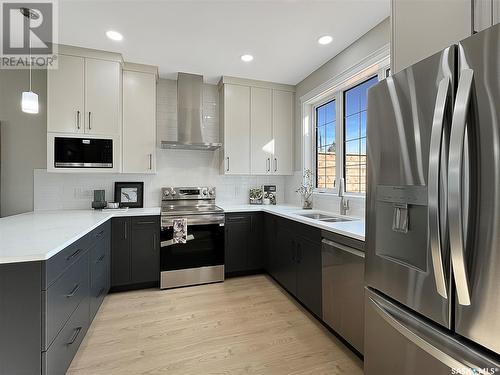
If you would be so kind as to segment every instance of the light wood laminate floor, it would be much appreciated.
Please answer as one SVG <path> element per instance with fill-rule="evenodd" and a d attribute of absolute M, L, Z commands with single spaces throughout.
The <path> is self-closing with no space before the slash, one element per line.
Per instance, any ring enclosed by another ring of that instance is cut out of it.
<path fill-rule="evenodd" d="M 158 290 L 152 289 L 112 294 L 107 296 L 69 369 L 68 374 L 110 375 L 115 374 L 190 374 L 194 375 L 215 374 L 351 374 L 362 374 L 362 362 L 266 275 L 253 276 L 229 279 L 222 283 L 168 290 Z"/>

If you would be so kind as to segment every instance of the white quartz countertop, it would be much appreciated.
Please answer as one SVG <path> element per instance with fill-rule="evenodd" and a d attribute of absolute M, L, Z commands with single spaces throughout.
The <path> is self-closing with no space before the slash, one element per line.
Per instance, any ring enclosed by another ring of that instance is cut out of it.
<path fill-rule="evenodd" d="M 143 216 L 160 214 L 160 206 L 152 208 L 130 209 L 126 211 L 67 210 L 37 211 L 1 218 L 0 219 L 0 264 L 33 261 L 45 261 L 111 218 L 119 216 Z M 299 207 L 286 205 L 234 205 L 217 202 L 218 206 L 228 213 L 235 212 L 250 212 L 261 211 L 270 213 L 342 235 L 364 241 L 365 235 L 365 228 L 364 221 L 356 218 L 350 221 L 330 223 L 301 216 L 299 214 L 318 212 L 333 215 L 333 214 L 316 210 L 303 210 Z"/>
<path fill-rule="evenodd" d="M 254 212 L 259 211 L 271 213 L 279 216 L 323 229 L 335 233 L 357 239 L 363 241 L 365 240 L 365 223 L 363 219 L 352 217 L 348 217 L 352 220 L 347 221 L 330 223 L 301 216 L 299 214 L 316 213 L 321 213 L 332 216 L 340 216 L 340 215 L 322 211 L 320 210 L 304 210 L 297 206 L 287 205 L 253 205 L 247 204 L 239 205 L 225 204 L 217 201 L 218 206 L 224 209 L 225 213 L 240 212 Z"/>
<path fill-rule="evenodd" d="M 46 260 L 111 218 L 117 216 L 137 216 L 160 215 L 160 207 L 149 208 L 129 209 L 125 211 L 67 210 L 43 211 L 37 211 L 6 217 L 0 219 L 0 264 L 21 262 Z"/>

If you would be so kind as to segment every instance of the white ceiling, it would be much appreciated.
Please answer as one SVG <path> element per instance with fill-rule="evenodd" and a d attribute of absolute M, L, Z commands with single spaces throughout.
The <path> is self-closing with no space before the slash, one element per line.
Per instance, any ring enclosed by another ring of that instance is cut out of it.
<path fill-rule="evenodd" d="M 159 66 L 161 77 L 176 79 L 176 73 L 180 71 L 205 75 L 205 82 L 216 83 L 221 75 L 226 75 L 291 84 L 296 84 L 316 69 L 380 22 L 389 15 L 389 0 L 341 0 L 319 1 L 306 0 L 242 1 L 234 0 L 219 1 L 205 0 L 165 1 L 59 0 L 59 43 L 118 52 L 122 53 L 126 61 L 155 65 Z M 109 28 L 121 32 L 125 38 L 120 42 L 113 42 L 104 35 Z M 317 37 L 329 33 L 334 39 L 330 45 L 320 46 L 317 42 Z M 255 59 L 250 63 L 242 63 L 240 56 L 246 53 L 254 55 Z"/>

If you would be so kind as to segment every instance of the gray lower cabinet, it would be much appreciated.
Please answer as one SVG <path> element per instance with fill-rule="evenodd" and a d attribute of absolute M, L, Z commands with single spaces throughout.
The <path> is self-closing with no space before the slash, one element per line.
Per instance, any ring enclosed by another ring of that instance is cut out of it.
<path fill-rule="evenodd" d="M 225 215 L 225 274 L 229 275 L 256 271 L 264 269 L 265 261 L 264 246 L 262 236 L 262 228 L 263 222 L 261 213 L 229 213 Z"/>
<path fill-rule="evenodd" d="M 293 295 L 312 312 L 320 318 L 322 314 L 321 268 L 321 231 L 317 228 L 272 215 L 266 216 L 265 220 L 264 237 L 267 243 L 267 270 L 287 291 Z"/>
<path fill-rule="evenodd" d="M 322 268 L 323 320 L 334 330 L 355 348 L 358 352 L 363 353 L 364 333 L 364 246 L 362 242 L 335 235 L 324 233 L 322 244 Z"/>
<path fill-rule="evenodd" d="M 78 306 L 47 351 L 42 354 L 42 374 L 49 375 L 61 375 L 65 374 L 87 331 L 91 320 L 89 316 L 89 302 L 87 297 Z"/>
<path fill-rule="evenodd" d="M 160 257 L 160 221 L 159 216 L 139 216 L 137 217 L 120 217 L 112 219 L 112 229 L 111 272 L 111 289 L 120 290 L 148 285 L 152 286 L 159 283 L 160 269 L 159 271 Z"/>
<path fill-rule="evenodd" d="M 0 265 L 0 374 L 28 374 L 61 375 L 65 373 L 73 358 L 109 287 L 110 224 L 105 223 L 47 260 Z"/>
<path fill-rule="evenodd" d="M 95 316 L 106 295 L 110 289 L 110 281 L 111 245 L 111 226 L 110 222 L 107 222 L 95 233 L 96 239 L 93 243 L 90 249 L 90 314 L 91 320 Z"/>

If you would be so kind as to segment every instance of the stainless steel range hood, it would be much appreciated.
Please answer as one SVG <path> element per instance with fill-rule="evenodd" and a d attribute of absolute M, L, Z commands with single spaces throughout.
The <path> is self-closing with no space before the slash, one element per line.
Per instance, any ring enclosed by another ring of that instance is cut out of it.
<path fill-rule="evenodd" d="M 222 143 L 214 143 L 208 142 L 204 133 L 203 116 L 203 76 L 184 73 L 178 73 L 177 90 L 177 119 L 177 139 L 165 140 L 161 141 L 161 147 L 165 149 L 178 149 L 205 150 L 209 151 L 218 149 Z"/>

